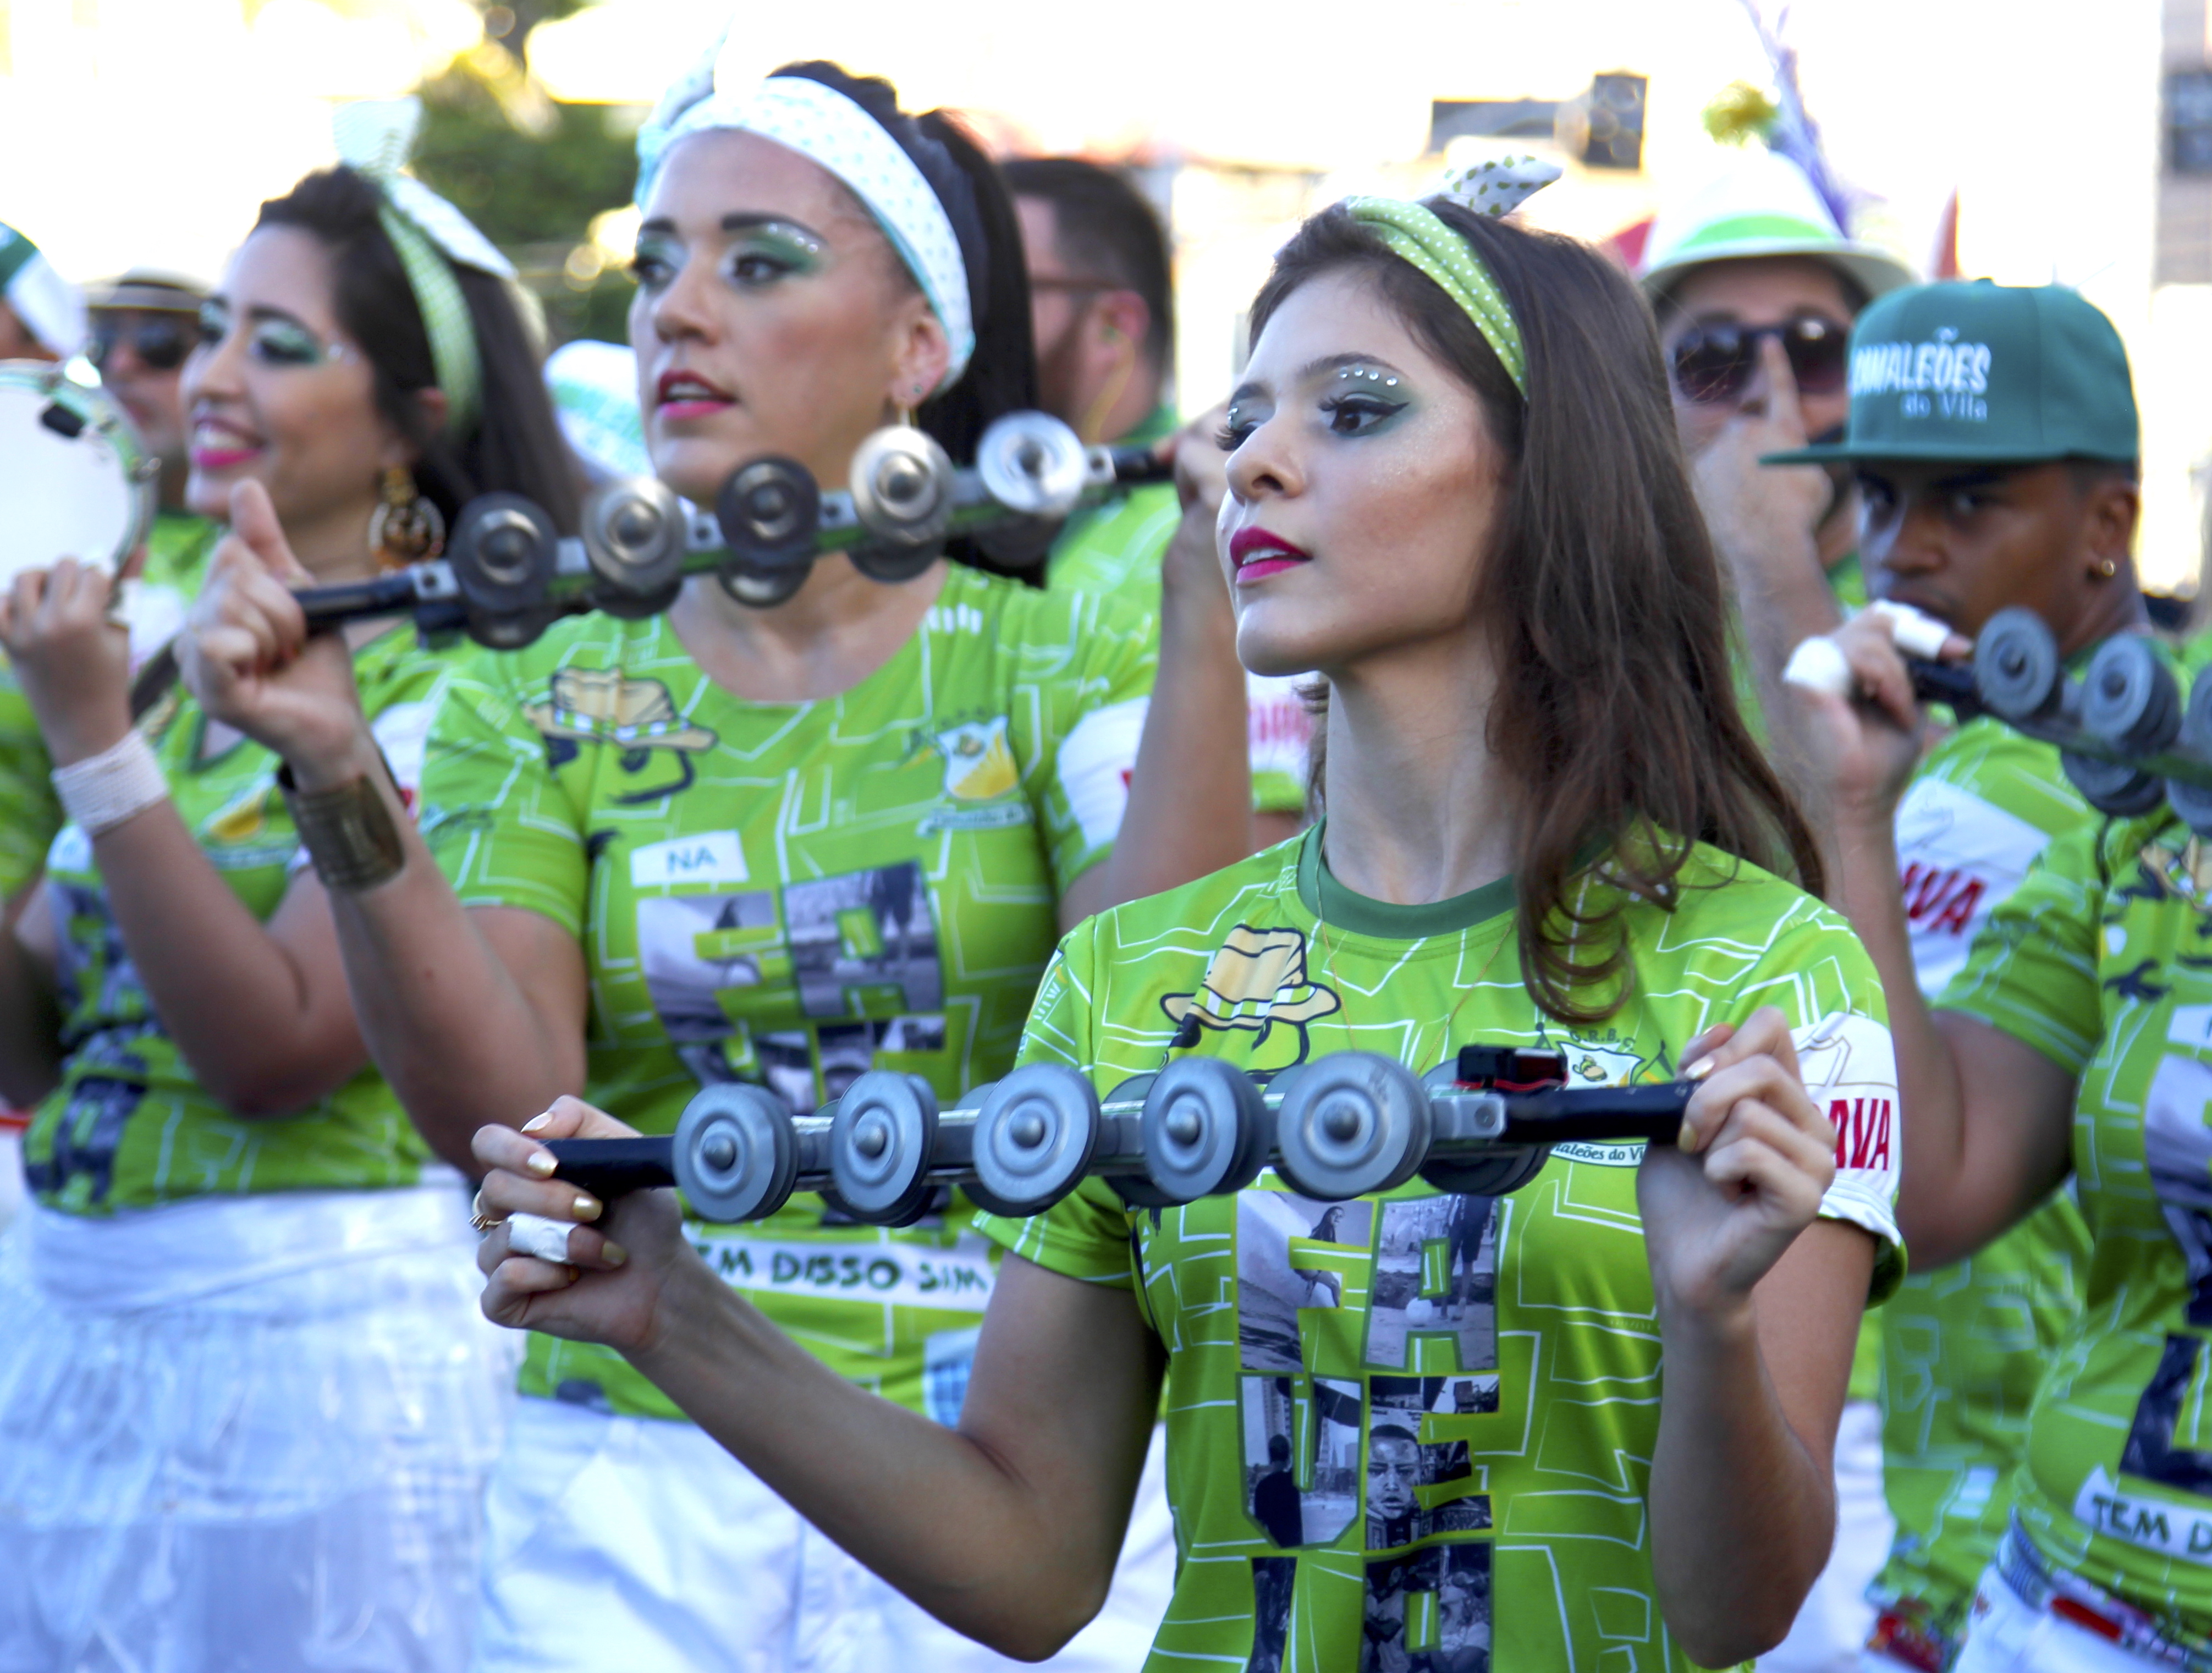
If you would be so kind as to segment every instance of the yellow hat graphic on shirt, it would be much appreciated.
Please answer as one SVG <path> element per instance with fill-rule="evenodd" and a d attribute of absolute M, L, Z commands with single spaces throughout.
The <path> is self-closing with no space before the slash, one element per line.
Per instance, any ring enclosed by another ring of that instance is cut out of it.
<path fill-rule="evenodd" d="M 933 740 L 945 759 L 945 794 L 958 801 L 981 801 L 1001 796 L 1016 788 L 1020 775 L 1007 736 L 1007 718 L 1002 715 L 985 721 L 971 722 L 935 733 Z"/>
<path fill-rule="evenodd" d="M 1199 993 L 1168 995 L 1161 1001 L 1164 1011 L 1178 1024 L 1194 1017 L 1201 1027 L 1217 1030 L 1243 1030 L 1262 1033 L 1276 1024 L 1300 1025 L 1340 1010 L 1340 1001 L 1333 990 L 1309 981 L 1305 965 L 1305 938 L 1300 931 L 1285 927 L 1262 930 L 1240 923 L 1210 958 Z"/>
<path fill-rule="evenodd" d="M 224 845 L 243 843 L 259 835 L 266 826 L 269 799 L 275 794 L 273 786 L 265 782 L 252 787 L 207 820 L 202 828 L 208 837 Z"/>
<path fill-rule="evenodd" d="M 713 748 L 719 739 L 713 731 L 690 723 L 678 713 L 667 687 L 658 680 L 629 678 L 617 672 L 570 668 L 557 672 L 550 678 L 548 703 L 526 705 L 523 712 L 538 731 L 548 738 L 611 744 L 627 749 L 664 749 L 694 752 Z"/>

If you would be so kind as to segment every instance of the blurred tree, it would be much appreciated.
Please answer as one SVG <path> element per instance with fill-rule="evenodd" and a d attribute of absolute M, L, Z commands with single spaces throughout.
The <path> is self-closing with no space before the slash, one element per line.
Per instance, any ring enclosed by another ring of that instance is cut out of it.
<path fill-rule="evenodd" d="M 635 179 L 634 135 L 642 113 L 626 107 L 556 102 L 528 75 L 524 54 L 527 34 L 535 26 L 578 11 L 586 0 L 516 0 L 514 4 L 485 4 L 486 39 L 416 89 L 424 105 L 424 121 L 412 161 L 414 173 L 458 205 L 514 260 L 526 284 L 542 300 L 556 343 L 582 336 L 623 342 L 631 283 L 620 264 L 608 265 L 590 240 L 592 218 L 629 203 Z"/>

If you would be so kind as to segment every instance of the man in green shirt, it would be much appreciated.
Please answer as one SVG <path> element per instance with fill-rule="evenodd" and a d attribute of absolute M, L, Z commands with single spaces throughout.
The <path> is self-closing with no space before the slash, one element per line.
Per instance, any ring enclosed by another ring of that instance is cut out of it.
<path fill-rule="evenodd" d="M 1177 424 L 1167 397 L 1174 344 L 1172 268 L 1169 240 L 1152 204 L 1125 175 L 1079 158 L 1016 158 L 1004 166 L 1021 221 L 1030 280 L 1041 404 L 1090 443 L 1154 446 L 1174 434 Z M 1048 583 L 1053 588 L 1120 595 L 1157 610 L 1162 555 L 1182 519 L 1176 490 L 1161 484 L 1136 490 L 1079 513 L 1064 529 L 1048 559 Z M 1310 721 L 1295 679 L 1246 675 L 1257 845 L 1266 846 L 1293 834 L 1304 819 Z"/>
<path fill-rule="evenodd" d="M 2129 557 L 2137 514 L 2136 410 L 2126 355 L 2109 320 L 2072 290 L 1951 283 L 1896 291 L 1864 313 L 1850 340 L 1852 412 L 1845 440 L 1784 456 L 1782 463 L 1847 464 L 1856 472 L 1869 586 L 1877 597 L 1914 605 L 1971 638 L 2000 607 L 2034 608 L 2076 663 L 2115 632 L 2148 630 Z M 1880 1612 L 1864 1665 L 1942 1673 L 1956 1657 L 1976 1585 L 2003 1535 L 2027 1441 L 2029 1405 L 2059 1342 L 2079 1316 L 2089 1238 L 2071 1189 L 2061 1189 L 2033 1215 L 1964 1262 L 1914 1274 L 1881 1318 L 1884 1478 L 1897 1537 L 1870 1594 Z M 2054 839 L 2102 823 L 2066 781 L 2055 750 L 1985 718 L 1938 732 L 1894 815 L 1899 881 L 1917 986 L 1932 1002 L 1967 963 L 1968 946 Z"/>
<path fill-rule="evenodd" d="M 1677 423 L 1708 525 L 1735 587 L 1742 645 L 1735 666 L 1738 702 L 1759 729 L 1790 645 L 1838 624 L 1840 610 L 1865 603 L 1856 547 L 1856 497 L 1845 473 L 1761 469 L 1759 454 L 1839 430 L 1849 410 L 1843 349 L 1852 321 L 1869 300 L 1913 279 L 1894 255 L 1850 238 L 1796 162 L 1754 147 L 1697 189 L 1664 207 L 1652 225 L 1638 276 L 1658 319 Z M 1786 1643 L 1761 1663 L 1771 1673 L 1838 1673 L 1850 1665 L 1869 1621 L 1859 1595 L 1889 1542 L 1881 1496 L 1875 1401 L 1879 1375 L 1878 1314 L 1867 1314 L 1837 1450 L 1839 1530 L 1835 1555 Z M 1805 580 L 1802 593 L 1777 591 L 1762 561 L 1778 548 L 1801 558 L 1786 573 Z"/>

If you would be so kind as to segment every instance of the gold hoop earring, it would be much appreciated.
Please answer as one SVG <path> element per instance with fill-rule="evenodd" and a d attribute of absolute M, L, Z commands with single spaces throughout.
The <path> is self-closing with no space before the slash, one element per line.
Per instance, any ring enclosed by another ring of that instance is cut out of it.
<path fill-rule="evenodd" d="M 373 514 L 368 531 L 368 545 L 382 568 L 394 570 L 438 557 L 443 551 L 447 530 L 444 516 L 435 503 L 421 492 L 409 469 L 402 465 L 387 467 L 382 475 L 380 502 Z"/>

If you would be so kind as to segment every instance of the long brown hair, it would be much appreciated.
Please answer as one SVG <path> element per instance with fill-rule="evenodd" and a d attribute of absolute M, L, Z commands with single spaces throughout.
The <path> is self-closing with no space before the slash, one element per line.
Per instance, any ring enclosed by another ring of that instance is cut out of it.
<path fill-rule="evenodd" d="M 1824 878 L 1811 830 L 1753 739 L 1733 694 L 1724 582 L 1680 453 L 1655 326 L 1641 296 L 1618 268 L 1585 245 L 1430 199 L 1429 206 L 1483 258 L 1521 325 L 1530 396 L 1525 400 L 1468 315 L 1426 276 L 1394 254 L 1340 205 L 1310 218 L 1279 253 L 1251 312 L 1254 338 L 1290 294 L 1322 274 L 1352 271 L 1369 279 L 1425 346 L 1474 391 L 1508 466 L 1505 492 L 1476 588 L 1476 617 L 1491 637 L 1499 677 L 1487 724 L 1489 748 L 1522 788 L 1527 812 L 1515 861 L 1523 983 L 1543 1012 L 1568 1024 L 1602 1020 L 1625 1002 L 1633 976 L 1622 916 L 1634 899 L 1674 909 L 1692 841 L 1701 841 L 1821 892 Z"/>

